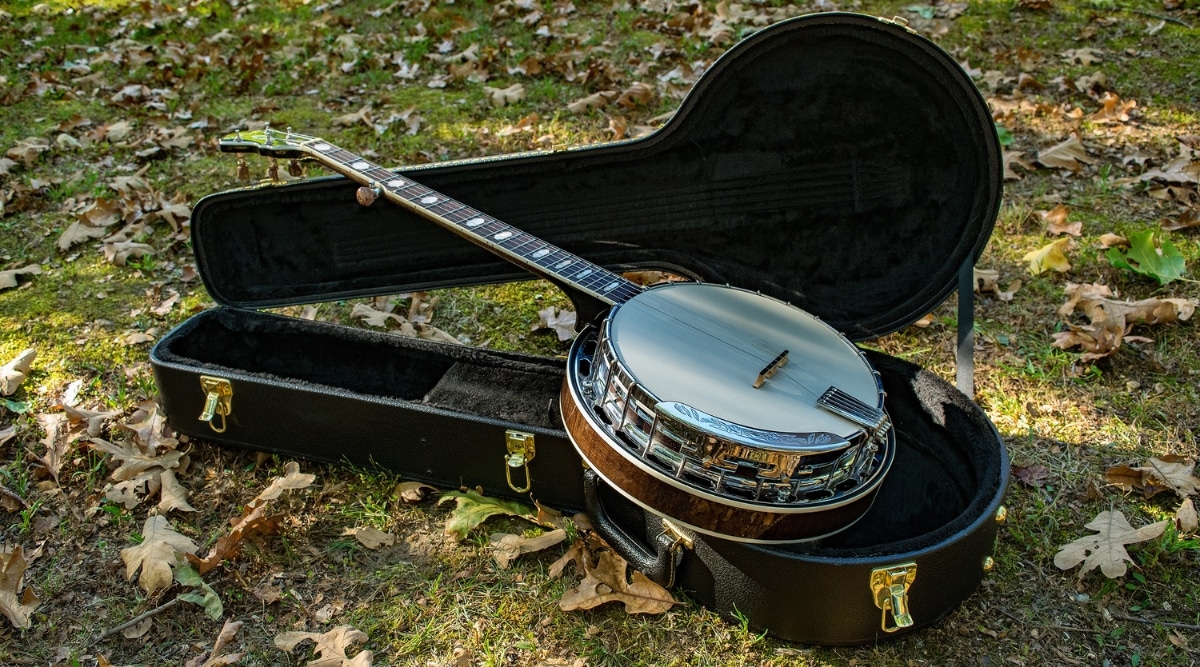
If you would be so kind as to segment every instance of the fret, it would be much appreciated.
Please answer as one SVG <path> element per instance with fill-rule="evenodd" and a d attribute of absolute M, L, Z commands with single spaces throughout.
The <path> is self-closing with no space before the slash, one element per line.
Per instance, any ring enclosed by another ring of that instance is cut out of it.
<path fill-rule="evenodd" d="M 304 137 L 299 146 L 328 166 L 400 203 L 406 204 L 415 211 L 537 274 L 552 277 L 579 288 L 608 303 L 620 303 L 635 297 L 642 288 L 617 274 L 442 194 L 321 139 Z"/>

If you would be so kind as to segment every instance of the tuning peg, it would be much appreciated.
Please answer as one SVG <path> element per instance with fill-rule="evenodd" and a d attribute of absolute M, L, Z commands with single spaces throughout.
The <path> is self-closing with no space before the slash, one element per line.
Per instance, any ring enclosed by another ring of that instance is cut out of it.
<path fill-rule="evenodd" d="M 382 191 L 378 185 L 372 183 L 372 187 L 364 186 L 357 189 L 356 194 L 356 198 L 359 204 L 365 207 L 373 204 L 380 195 Z"/>
<path fill-rule="evenodd" d="M 293 159 L 289 161 L 287 168 L 289 176 L 300 178 L 304 172 L 303 167 L 299 161 L 300 160 Z"/>
<path fill-rule="evenodd" d="M 269 158 L 268 163 L 268 178 L 272 181 L 277 182 L 280 180 L 278 162 L 275 158 Z"/>
<path fill-rule="evenodd" d="M 240 180 L 250 180 L 250 171 L 248 165 L 243 157 L 239 157 L 237 164 L 237 178 Z"/>

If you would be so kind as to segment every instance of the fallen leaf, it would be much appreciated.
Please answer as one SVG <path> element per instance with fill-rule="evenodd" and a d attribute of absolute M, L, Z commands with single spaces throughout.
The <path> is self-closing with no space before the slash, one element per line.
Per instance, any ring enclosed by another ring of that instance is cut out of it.
<path fill-rule="evenodd" d="M 1072 137 L 1052 147 L 1038 153 L 1036 161 L 1046 167 L 1063 169 L 1074 172 L 1080 171 L 1083 167 L 1083 163 L 1089 164 L 1095 162 L 1077 136 L 1073 135 Z"/>
<path fill-rule="evenodd" d="M 573 113 L 581 113 L 590 109 L 597 109 L 602 108 L 618 95 L 616 91 L 609 90 L 605 90 L 587 96 L 574 101 L 567 105 L 567 110 Z"/>
<path fill-rule="evenodd" d="M 14 394 L 31 369 L 33 361 L 36 359 L 37 353 L 35 348 L 27 348 L 21 352 L 14 358 L 0 367 L 0 395 L 7 396 Z"/>
<path fill-rule="evenodd" d="M 154 248 L 147 244 L 130 241 L 106 243 L 103 246 L 103 252 L 107 261 L 118 266 L 125 266 L 129 259 L 133 259 L 154 254 Z"/>
<path fill-rule="evenodd" d="M 521 517 L 535 522 L 536 516 L 534 509 L 517 502 L 487 497 L 470 490 L 465 492 L 451 491 L 443 493 L 437 504 L 441 504 L 452 499 L 456 502 L 456 507 L 451 513 L 445 526 L 445 533 L 457 540 L 463 540 L 469 532 L 492 516 L 499 515 L 507 515 Z"/>
<path fill-rule="evenodd" d="M 0 271 L 0 290 L 8 289 L 17 287 L 18 283 L 17 276 L 22 275 L 38 275 L 42 273 L 41 265 L 32 264 L 22 268 Z M 0 199 L 0 212 L 2 212 L 2 199 Z"/>
<path fill-rule="evenodd" d="M 1061 547 L 1054 557 L 1054 564 L 1064 571 L 1083 564 L 1080 577 L 1098 566 L 1107 578 L 1123 577 L 1127 570 L 1126 562 L 1133 562 L 1126 549 L 1126 545 L 1142 542 L 1158 537 L 1164 531 L 1168 521 L 1164 520 L 1136 529 L 1131 526 L 1120 511 L 1102 511 L 1097 517 L 1084 526 L 1097 534 L 1082 537 Z"/>
<path fill-rule="evenodd" d="M 120 466 L 111 473 L 110 477 L 114 480 L 119 481 L 130 480 L 153 468 L 164 470 L 179 467 L 183 452 L 170 450 L 159 453 L 140 443 L 114 443 L 94 437 L 90 442 L 91 447 L 112 455 L 116 459 L 121 462 Z"/>
<path fill-rule="evenodd" d="M 1089 66 L 1103 62 L 1103 50 L 1092 48 L 1080 48 L 1065 51 L 1062 55 L 1064 62 L 1071 63 L 1078 63 L 1084 66 Z"/>
<path fill-rule="evenodd" d="M 403 327 L 407 326 L 411 333 L 408 335 L 415 335 L 415 331 L 405 318 L 397 314 L 378 310 L 368 305 L 359 303 L 354 306 L 351 312 L 351 317 L 361 319 L 370 326 L 386 328 L 389 321 L 394 321 Z"/>
<path fill-rule="evenodd" d="M 107 230 L 100 227 L 94 227 L 75 220 L 60 236 L 57 243 L 59 250 L 65 252 L 75 245 L 85 242 L 91 239 L 101 238 L 107 235 Z"/>
<path fill-rule="evenodd" d="M 371 112 L 372 110 L 370 105 L 366 105 L 359 110 L 355 112 L 335 117 L 332 121 L 334 125 L 345 126 L 352 126 L 360 123 L 372 127 Z"/>
<path fill-rule="evenodd" d="M 73 425 L 79 424 L 84 426 L 86 434 L 90 437 L 99 437 L 105 421 L 120 415 L 118 411 L 99 412 L 75 407 L 64 403 L 62 407 L 68 419 Z"/>
<path fill-rule="evenodd" d="M 1194 207 L 1186 210 L 1173 220 L 1162 220 L 1161 225 L 1162 229 L 1169 231 L 1175 231 L 1200 226 L 1200 207 Z"/>
<path fill-rule="evenodd" d="M 1130 113 L 1137 105 L 1136 100 L 1126 100 L 1122 101 L 1120 97 L 1110 91 L 1106 91 L 1101 100 L 1102 108 L 1088 118 L 1091 122 L 1099 123 L 1126 122 L 1130 120 Z"/>
<path fill-rule="evenodd" d="M 526 91 L 522 84 L 518 83 L 504 88 L 499 88 L 484 86 L 483 89 L 489 103 L 493 107 L 503 107 L 509 104 L 523 100 L 526 96 Z"/>
<path fill-rule="evenodd" d="M 526 538 L 519 535 L 504 533 L 493 533 L 490 539 L 490 548 L 497 563 L 502 569 L 507 569 L 515 559 L 524 554 L 545 550 L 564 541 L 567 537 L 566 531 L 562 529 L 556 529 L 531 538 Z"/>
<path fill-rule="evenodd" d="M 49 141 L 40 137 L 29 137 L 19 141 L 11 148 L 7 150 L 6 155 L 15 160 L 20 160 L 27 166 L 31 165 L 37 158 L 41 154 L 50 150 L 51 146 Z"/>
<path fill-rule="evenodd" d="M 654 89 L 646 83 L 636 82 L 623 91 L 616 100 L 615 104 L 627 109 L 631 109 L 641 105 L 645 105 L 654 99 Z"/>
<path fill-rule="evenodd" d="M 66 414 L 40 414 L 35 417 L 46 434 L 41 442 L 45 447 L 45 453 L 38 459 L 45 467 L 57 484 L 62 465 L 71 444 L 79 437 L 78 433 L 73 438 Z"/>
<path fill-rule="evenodd" d="M 366 642 L 368 638 L 366 634 L 350 626 L 338 626 L 323 634 L 308 632 L 286 632 L 274 637 L 274 645 L 283 651 L 290 652 L 303 641 L 311 641 L 315 644 L 314 651 L 318 658 L 307 663 L 307 667 L 368 667 L 373 664 L 373 653 L 369 651 L 362 651 L 353 658 L 348 657 L 347 653 L 353 643 Z"/>
<path fill-rule="evenodd" d="M 1082 228 L 1082 221 L 1072 223 L 1068 221 L 1069 208 L 1063 204 L 1058 204 L 1055 208 L 1048 211 L 1037 211 L 1037 213 L 1046 223 L 1046 234 L 1053 235 L 1067 234 L 1077 237 L 1081 236 Z"/>
<path fill-rule="evenodd" d="M 1130 469 L 1142 473 L 1142 485 L 1154 490 L 1148 490 L 1143 493 L 1148 498 L 1163 490 L 1172 490 L 1181 497 L 1185 498 L 1200 491 L 1200 479 L 1192 475 L 1197 461 L 1187 458 L 1177 455 L 1167 455 L 1160 457 L 1150 458 L 1144 465 Z"/>
<path fill-rule="evenodd" d="M 1129 247 L 1130 243 L 1125 237 L 1111 233 L 1104 233 L 1099 240 L 1101 249 L 1105 249 L 1117 247 Z"/>
<path fill-rule="evenodd" d="M 182 586 L 196 589 L 196 591 L 177 594 L 178 599 L 195 604 L 201 607 L 212 620 L 219 620 L 223 614 L 223 604 L 214 589 L 202 579 L 199 573 L 184 561 L 177 561 L 174 567 L 174 579 Z"/>
<path fill-rule="evenodd" d="M 1160 285 L 1165 285 L 1182 277 L 1186 269 L 1186 260 L 1170 240 L 1164 237 L 1156 248 L 1153 230 L 1143 230 L 1130 235 L 1130 248 L 1124 252 L 1116 248 L 1110 248 L 1106 254 L 1107 259 L 1115 267 L 1131 271 L 1138 274 L 1158 280 Z"/>
<path fill-rule="evenodd" d="M 365 547 L 372 550 L 377 550 L 385 546 L 393 546 L 396 538 L 393 534 L 370 527 L 362 527 L 360 528 L 349 528 L 342 532 L 343 535 L 352 535 L 361 544 Z"/>
<path fill-rule="evenodd" d="M 1070 246 L 1072 240 L 1068 237 L 1064 237 L 1049 244 L 1026 254 L 1022 260 L 1029 263 L 1029 273 L 1035 276 L 1050 270 L 1064 272 L 1071 270 L 1071 265 L 1065 254 Z"/>
<path fill-rule="evenodd" d="M 395 488 L 392 495 L 401 499 L 403 502 L 411 504 L 419 502 L 424 499 L 426 495 L 425 491 L 427 490 L 435 492 L 439 491 L 434 487 L 420 482 L 409 481 L 399 483 Z"/>
<path fill-rule="evenodd" d="M 561 610 L 567 611 L 590 609 L 609 602 L 620 602 L 624 604 L 626 613 L 638 613 L 655 614 L 664 613 L 677 603 L 668 591 L 652 581 L 639 571 L 633 571 L 631 578 L 627 573 L 627 562 L 607 547 L 600 549 L 597 559 L 593 562 L 588 547 L 580 539 L 581 549 L 572 553 L 578 568 L 582 570 L 584 578 L 578 585 L 566 591 L 558 603 Z M 561 566 L 557 571 L 561 574 Z"/>
<path fill-rule="evenodd" d="M 574 338 L 576 334 L 575 328 L 578 315 L 573 311 L 559 311 L 554 305 L 538 311 L 540 322 L 533 326 L 530 330 L 550 329 L 554 331 L 560 341 L 567 341 Z"/>
<path fill-rule="evenodd" d="M 1014 466 L 1011 473 L 1014 479 L 1021 483 L 1031 487 L 1040 487 L 1044 485 L 1049 472 L 1047 468 L 1039 464 L 1034 464 L 1027 466 Z"/>
<path fill-rule="evenodd" d="M 7 617 L 14 628 L 26 629 L 31 627 L 31 615 L 41 602 L 33 592 L 32 588 L 26 587 L 22 592 L 20 584 L 28 565 L 21 545 L 17 545 L 9 554 L 0 554 L 0 612 Z"/>
<path fill-rule="evenodd" d="M 160 501 L 157 507 L 159 513 L 164 515 L 173 510 L 192 512 L 197 511 L 187 502 L 188 492 L 178 481 L 174 470 L 168 469 L 161 472 L 159 477 L 161 486 L 159 491 Z"/>
<path fill-rule="evenodd" d="M 974 291 L 981 294 L 985 292 L 996 292 L 998 288 L 999 271 L 987 269 L 973 268 Z"/>
<path fill-rule="evenodd" d="M 1194 533 L 1200 528 L 1200 519 L 1193 501 L 1191 498 L 1185 498 L 1176 514 L 1177 526 L 1180 534 L 1184 535 Z"/>
<path fill-rule="evenodd" d="M 1089 361 L 1111 355 L 1118 348 L 1134 323 L 1156 324 L 1189 319 L 1194 312 L 1197 304 L 1187 299 L 1147 299 L 1135 302 L 1121 301 L 1109 298 L 1113 292 L 1104 285 L 1068 283 L 1065 291 L 1069 300 L 1057 311 L 1060 317 L 1066 318 L 1079 309 L 1090 321 L 1090 325 L 1080 326 L 1068 323 L 1069 330 L 1055 334 L 1052 345 L 1061 349 L 1068 349 L 1078 346 L 1085 350 L 1080 360 Z"/>
<path fill-rule="evenodd" d="M 223 655 L 227 646 L 233 642 L 242 626 L 244 621 L 234 621 L 226 620 L 217 638 L 211 651 L 197 656 L 186 663 L 184 667 L 221 667 L 238 663 L 244 654 L 238 653 Z"/>
<path fill-rule="evenodd" d="M 147 518 L 142 530 L 143 541 L 139 544 L 122 550 L 121 557 L 126 565 L 126 579 L 131 580 L 140 569 L 139 585 L 148 595 L 171 584 L 173 578 L 171 566 L 175 563 L 178 554 L 194 554 L 199 546 L 189 538 L 175 531 L 166 518 L 160 515 L 152 515 Z"/>
<path fill-rule="evenodd" d="M 280 497 L 284 491 L 305 489 L 312 485 L 315 480 L 315 475 L 300 472 L 298 463 L 289 460 L 284 467 L 284 475 L 274 478 L 270 484 L 250 503 L 254 505 L 259 505 Z"/>
<path fill-rule="evenodd" d="M 1002 150 L 1003 168 L 1003 180 L 1021 180 L 1022 176 L 1013 168 L 1019 166 L 1024 170 L 1031 172 L 1035 170 L 1036 166 L 1028 161 L 1023 159 L 1024 152 L 1018 151 L 1010 151 L 1006 149 Z"/>

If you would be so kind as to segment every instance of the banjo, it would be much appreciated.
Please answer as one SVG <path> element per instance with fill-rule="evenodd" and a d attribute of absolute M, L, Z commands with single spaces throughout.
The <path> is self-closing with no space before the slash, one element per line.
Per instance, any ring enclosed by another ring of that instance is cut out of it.
<path fill-rule="evenodd" d="M 559 403 L 567 435 L 588 466 L 626 497 L 646 509 L 699 532 L 738 541 L 770 544 L 813 540 L 848 528 L 869 509 L 895 455 L 895 436 L 885 409 L 881 380 L 858 347 L 817 317 L 779 300 L 732 286 L 680 281 L 648 288 L 319 138 L 269 128 L 235 133 L 220 138 L 220 150 L 238 153 L 253 152 L 273 158 L 314 160 L 360 184 L 356 198 L 365 207 L 382 198 L 416 213 L 539 276 L 588 295 L 608 306 L 599 322 L 584 329 L 572 345 Z"/>

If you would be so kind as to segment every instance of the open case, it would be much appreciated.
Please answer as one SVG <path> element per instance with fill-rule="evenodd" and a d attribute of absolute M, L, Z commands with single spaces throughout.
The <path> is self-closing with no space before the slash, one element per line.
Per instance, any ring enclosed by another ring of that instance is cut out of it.
<path fill-rule="evenodd" d="M 449 345 L 259 312 L 265 308 L 525 278 L 523 271 L 406 210 L 382 203 L 365 208 L 355 202 L 356 183 L 335 177 L 214 194 L 197 203 L 191 221 L 199 274 L 219 307 L 197 314 L 160 340 L 151 354 L 164 408 L 177 431 L 202 440 L 327 461 L 372 462 L 440 487 L 479 486 L 488 494 L 537 501 L 563 510 L 587 508 L 599 529 L 628 560 L 713 609 L 788 640 L 825 644 L 859 643 L 903 634 L 940 618 L 972 593 L 988 565 L 1009 468 L 1003 443 L 983 412 L 954 386 L 907 362 L 871 351 L 867 355 L 882 379 L 897 440 L 895 460 L 868 513 L 852 527 L 832 537 L 788 546 L 764 546 L 678 533 L 586 472 L 562 428 L 558 402 L 565 366 L 561 360 Z M 663 129 L 643 139 L 577 149 L 430 165 L 396 171 L 604 267 L 617 271 L 651 268 L 762 292 L 815 314 L 857 342 L 904 328 L 943 302 L 982 251 L 995 219 L 1001 192 L 1001 157 L 990 113 L 970 80 L 948 54 L 899 23 L 832 12 L 784 21 L 753 34 L 716 61 Z M 585 295 L 571 294 L 583 313 L 597 310 Z"/>

